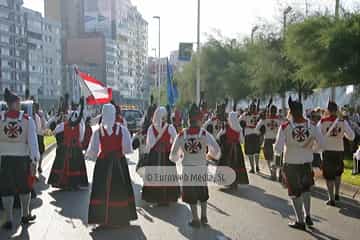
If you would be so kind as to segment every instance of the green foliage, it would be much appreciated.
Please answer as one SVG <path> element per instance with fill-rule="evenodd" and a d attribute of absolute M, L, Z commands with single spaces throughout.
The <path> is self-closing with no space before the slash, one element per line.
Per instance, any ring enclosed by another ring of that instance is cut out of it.
<path fill-rule="evenodd" d="M 321 86 L 329 86 L 349 84 L 358 82 L 358 78 L 360 71 L 360 61 L 359 57 L 360 51 L 360 14 L 352 14 L 343 18 L 337 20 L 330 16 L 316 16 L 306 19 L 302 22 L 290 25 L 286 36 L 285 47 L 285 51 L 288 58 L 296 64 L 298 68 L 295 74 L 296 78 L 306 82 L 316 81 Z"/>
<path fill-rule="evenodd" d="M 281 94 L 287 91 L 297 91 L 300 98 L 309 94 L 312 88 L 339 85 L 360 83 L 360 13 L 345 14 L 340 20 L 331 16 L 319 14 L 293 22 L 288 26 L 284 41 L 280 34 L 270 27 L 257 31 L 257 36 L 252 43 L 248 40 L 232 40 L 226 39 L 219 34 L 217 38 L 210 36 L 208 41 L 201 48 L 201 82 L 202 88 L 210 105 L 214 106 L 216 102 L 226 97 L 237 99 L 271 96 Z M 196 54 L 190 63 L 184 66 L 181 72 L 177 73 L 175 77 L 181 93 L 181 100 L 180 105 L 184 105 L 195 100 L 196 72 Z"/>

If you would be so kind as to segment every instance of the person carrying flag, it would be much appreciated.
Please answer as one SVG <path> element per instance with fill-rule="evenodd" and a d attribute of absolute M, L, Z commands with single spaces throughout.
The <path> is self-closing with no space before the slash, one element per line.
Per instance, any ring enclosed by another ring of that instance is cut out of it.
<path fill-rule="evenodd" d="M 80 100 L 81 109 L 79 114 L 76 110 L 71 111 L 67 119 L 59 123 L 54 130 L 57 141 L 57 145 L 56 156 L 51 171 L 48 183 L 54 187 L 71 190 L 75 190 L 81 187 L 88 187 L 88 180 L 84 157 L 82 150 L 82 144 L 84 136 L 84 128 L 82 120 L 84 105 L 84 100 L 83 96 Z"/>

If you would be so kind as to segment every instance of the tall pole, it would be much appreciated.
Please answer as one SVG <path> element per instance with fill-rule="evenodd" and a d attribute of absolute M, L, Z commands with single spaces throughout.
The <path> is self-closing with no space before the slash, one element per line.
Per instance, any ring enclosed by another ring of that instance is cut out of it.
<path fill-rule="evenodd" d="M 340 0 L 336 0 L 335 9 L 335 15 L 336 21 L 338 20 L 339 16 Z M 335 101 L 336 99 L 335 100 L 336 96 L 336 90 L 335 86 L 332 86 L 331 89 L 331 97 L 330 97 L 332 101 Z"/>
<path fill-rule="evenodd" d="M 337 20 L 339 17 L 340 2 L 340 0 L 336 0 L 335 11 L 335 16 Z"/>
<path fill-rule="evenodd" d="M 254 35 L 256 31 L 257 31 L 259 27 L 258 26 L 254 26 L 252 29 L 251 34 L 251 42 L 253 45 L 254 41 Z"/>
<path fill-rule="evenodd" d="M 287 25 L 287 18 L 288 12 L 289 14 L 292 9 L 290 6 L 286 8 L 283 13 L 283 40 L 285 44 L 286 35 Z M 282 107 L 285 111 L 286 107 L 286 93 L 283 93 L 282 102 Z"/>
<path fill-rule="evenodd" d="M 161 103 L 161 31 L 160 16 L 155 16 L 152 18 L 158 19 L 158 52 L 158 92 L 159 95 L 158 102 L 159 107 Z"/>
<path fill-rule="evenodd" d="M 201 50 L 200 43 L 200 0 L 198 0 L 198 5 L 197 24 L 197 60 L 196 79 L 196 100 L 197 104 L 200 104 L 200 100 L 201 84 L 200 86 L 201 71 L 200 67 L 201 63 L 200 48 Z"/>

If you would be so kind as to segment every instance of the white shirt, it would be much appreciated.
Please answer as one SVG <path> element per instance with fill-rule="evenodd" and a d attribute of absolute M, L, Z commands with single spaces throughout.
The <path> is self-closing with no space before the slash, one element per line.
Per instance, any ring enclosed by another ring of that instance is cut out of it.
<path fill-rule="evenodd" d="M 259 133 L 262 126 L 265 126 L 265 133 L 264 138 L 267 139 L 275 139 L 277 135 L 279 128 L 281 125 L 281 120 L 280 118 L 276 116 L 277 117 L 272 117 L 264 119 L 261 119 L 258 123 L 256 128 Z"/>
<path fill-rule="evenodd" d="M 171 124 L 166 124 L 160 129 L 156 129 L 156 130 L 158 133 L 157 138 L 154 134 L 154 130 L 152 129 L 156 127 L 153 125 L 151 125 L 148 129 L 146 143 L 145 153 L 149 153 L 151 149 L 155 146 L 161 137 L 162 137 L 166 130 L 167 130 L 170 136 L 170 143 L 172 144 L 177 134 L 175 127 Z"/>
<path fill-rule="evenodd" d="M 92 159 L 93 159 L 97 158 L 100 152 L 100 126 L 98 125 L 97 124 L 96 129 L 93 133 L 86 153 L 86 157 Z M 115 134 L 119 131 L 121 131 L 122 137 L 122 142 L 120 143 L 112 143 L 115 144 L 122 144 L 122 151 L 124 155 L 129 154 L 131 154 L 133 151 L 132 145 L 131 136 L 128 130 L 124 127 L 117 123 L 118 128 L 114 134 Z"/>
<path fill-rule="evenodd" d="M 324 145 L 324 139 L 318 128 L 312 124 L 308 119 L 305 123 L 295 123 L 292 121 L 283 124 L 279 129 L 274 146 L 274 150 L 276 155 L 280 155 L 284 151 L 284 162 L 291 164 L 301 164 L 308 163 L 313 161 L 313 146 L 316 142 L 321 149 Z"/>
<path fill-rule="evenodd" d="M 252 114 L 244 113 L 240 116 L 239 121 L 245 121 L 246 123 L 245 132 L 245 136 L 246 136 L 250 135 L 255 134 L 259 135 L 259 133 L 256 128 L 258 120 L 259 115 L 257 114 Z"/>
<path fill-rule="evenodd" d="M 34 120 L 30 117 L 29 116 L 28 133 L 28 141 L 30 152 L 30 158 L 32 161 L 36 161 L 40 159 L 40 154 L 38 145 L 38 141 L 37 136 L 35 124 Z"/>
<path fill-rule="evenodd" d="M 207 149 L 210 155 L 216 159 L 219 159 L 221 155 L 221 150 L 218 144 L 213 136 L 208 132 L 204 129 L 200 129 L 200 132 L 197 134 L 188 134 L 188 129 L 184 129 L 183 133 L 177 135 L 173 144 L 169 158 L 171 161 L 176 162 L 182 160 L 182 166 L 206 166 L 207 162 L 206 159 Z"/>
<path fill-rule="evenodd" d="M 28 120 L 28 125 L 27 142 L 29 146 L 29 156 L 32 161 L 38 161 L 40 158 L 40 154 L 38 145 L 38 141 L 37 137 L 35 121 L 29 115 Z M 4 115 L 6 112 L 4 111 L 0 114 Z M 1 158 L 1 152 L 0 154 L 0 160 Z M 1 122 L 1 118 L 0 120 Z"/>
<path fill-rule="evenodd" d="M 355 137 L 355 133 L 354 132 L 351 128 L 347 121 L 339 120 L 338 121 L 336 117 L 327 117 L 329 118 L 324 118 L 319 121 L 318 126 L 318 127 L 325 139 L 325 143 L 324 150 L 327 151 L 344 151 L 344 146 L 343 139 L 345 136 L 348 140 L 353 141 Z M 330 128 L 334 129 L 333 130 L 329 132 Z M 333 124 L 335 126 L 332 128 Z"/>
<path fill-rule="evenodd" d="M 43 136 L 45 132 L 47 127 L 47 123 L 43 114 L 44 113 L 40 114 L 42 115 L 35 113 L 35 122 L 37 131 L 37 135 Z"/>

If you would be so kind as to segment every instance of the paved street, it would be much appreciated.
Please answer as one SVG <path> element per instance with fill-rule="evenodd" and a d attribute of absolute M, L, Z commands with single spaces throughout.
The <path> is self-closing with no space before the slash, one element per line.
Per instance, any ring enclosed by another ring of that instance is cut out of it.
<path fill-rule="evenodd" d="M 93 231 L 93 227 L 87 225 L 87 212 L 89 197 L 89 190 L 74 192 L 64 192 L 50 188 L 44 183 L 38 185 L 39 198 L 33 201 L 33 211 L 38 217 L 37 222 L 27 228 L 19 227 L 10 234 L 0 230 L 0 240 L 11 238 L 18 239 L 53 240 L 64 239 L 69 240 L 76 239 L 83 240 L 92 239 L 96 240 L 119 239 L 148 239 L 152 240 L 171 239 L 213 239 L 217 240 L 236 239 L 252 239 L 256 240 L 281 239 L 301 240 L 308 239 L 332 239 L 351 240 L 360 235 L 359 221 L 360 217 L 360 207 L 344 204 L 339 208 L 327 207 L 324 203 L 325 197 L 320 194 L 315 194 L 312 202 L 313 216 L 315 223 L 315 228 L 305 233 L 287 228 L 288 219 L 293 217 L 286 192 L 279 184 L 268 180 L 266 176 L 251 175 L 251 185 L 241 188 L 235 193 L 227 193 L 217 188 L 211 188 L 208 213 L 209 217 L 209 227 L 195 230 L 187 226 L 191 214 L 189 208 L 181 202 L 174 204 L 167 208 L 161 207 L 153 208 L 141 200 L 140 193 L 141 180 L 134 171 L 137 158 L 135 154 L 128 157 L 136 194 L 138 216 L 138 220 L 132 223 L 130 227 L 122 229 L 102 231 Z M 55 153 L 53 151 L 45 158 L 44 177 L 48 176 Z M 87 162 L 89 176 L 92 177 L 94 162 Z"/>

